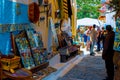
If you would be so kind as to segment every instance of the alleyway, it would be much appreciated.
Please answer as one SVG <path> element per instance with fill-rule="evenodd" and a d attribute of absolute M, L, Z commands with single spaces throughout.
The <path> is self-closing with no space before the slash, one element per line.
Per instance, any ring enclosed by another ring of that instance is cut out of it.
<path fill-rule="evenodd" d="M 61 77 L 58 79 L 56 80 L 101 80 L 105 78 L 106 76 L 105 68 L 104 63 L 104 62 L 101 57 L 101 53 L 102 52 L 98 53 L 94 56 L 89 56 L 89 54 L 81 60 L 82 61 L 77 64 L 78 65 L 73 66 L 75 67 L 73 68 L 66 74 L 62 77 Z"/>

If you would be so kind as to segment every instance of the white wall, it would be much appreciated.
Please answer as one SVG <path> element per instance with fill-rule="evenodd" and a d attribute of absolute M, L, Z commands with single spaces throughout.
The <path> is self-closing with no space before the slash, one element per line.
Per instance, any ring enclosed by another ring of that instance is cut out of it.
<path fill-rule="evenodd" d="M 114 16 L 115 12 L 110 12 L 112 13 L 107 13 L 106 16 L 106 23 L 107 25 L 111 25 L 112 27 L 116 27 L 115 20 L 113 16 Z"/>

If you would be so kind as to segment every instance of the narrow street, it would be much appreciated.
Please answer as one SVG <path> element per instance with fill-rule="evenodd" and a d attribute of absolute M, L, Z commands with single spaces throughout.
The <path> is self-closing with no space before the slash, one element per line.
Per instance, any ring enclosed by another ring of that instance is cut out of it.
<path fill-rule="evenodd" d="M 97 51 L 95 56 L 90 56 L 89 54 L 87 55 L 76 65 L 66 74 L 62 77 L 61 77 L 58 79 L 56 80 L 101 80 L 105 78 L 106 76 L 105 67 L 104 62 L 101 57 L 101 52 L 97 53 Z"/>

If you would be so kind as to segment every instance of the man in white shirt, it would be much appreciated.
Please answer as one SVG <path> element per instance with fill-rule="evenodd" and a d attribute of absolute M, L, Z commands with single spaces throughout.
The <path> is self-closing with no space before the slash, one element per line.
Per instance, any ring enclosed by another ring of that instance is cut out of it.
<path fill-rule="evenodd" d="M 90 50 L 90 55 L 94 56 L 95 53 L 93 51 L 94 47 L 97 37 L 97 31 L 95 30 L 96 26 L 95 24 L 94 24 L 90 33 L 90 43 L 91 41 Z"/>

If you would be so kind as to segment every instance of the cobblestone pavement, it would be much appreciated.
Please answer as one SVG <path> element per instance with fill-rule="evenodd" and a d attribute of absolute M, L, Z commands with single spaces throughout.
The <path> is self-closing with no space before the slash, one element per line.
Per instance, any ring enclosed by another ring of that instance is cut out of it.
<path fill-rule="evenodd" d="M 64 76 L 58 79 L 59 80 L 101 80 L 105 78 L 106 74 L 104 62 L 101 57 L 101 56 L 100 52 L 99 54 L 97 54 L 94 56 L 86 55 L 88 56 L 84 57 L 82 61 L 80 62 L 73 68 Z"/>

